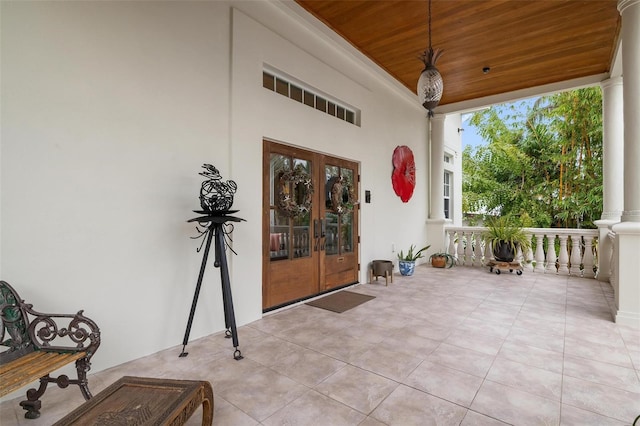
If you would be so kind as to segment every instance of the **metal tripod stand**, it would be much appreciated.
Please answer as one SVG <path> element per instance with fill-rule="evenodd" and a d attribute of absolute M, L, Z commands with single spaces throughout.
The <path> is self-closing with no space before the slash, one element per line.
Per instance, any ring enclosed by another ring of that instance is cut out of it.
<path fill-rule="evenodd" d="M 215 236 L 215 259 L 214 266 L 220 268 L 224 312 L 225 316 L 225 338 L 231 338 L 235 349 L 234 354 L 234 359 L 239 360 L 243 358 L 241 352 L 238 348 L 239 345 L 232 297 L 227 262 L 225 246 L 225 234 L 224 227 L 227 222 L 237 222 L 244 221 L 244 219 L 227 215 L 237 211 L 229 211 L 221 213 L 214 213 L 202 211 L 196 211 L 196 213 L 202 213 L 207 215 L 191 219 L 187 222 L 193 222 L 195 221 L 207 226 L 207 230 L 202 234 L 206 234 L 206 241 L 200 270 L 193 300 L 183 341 L 183 348 L 179 357 L 184 357 L 188 355 L 185 349 L 187 345 L 197 303 L 213 237 Z"/>

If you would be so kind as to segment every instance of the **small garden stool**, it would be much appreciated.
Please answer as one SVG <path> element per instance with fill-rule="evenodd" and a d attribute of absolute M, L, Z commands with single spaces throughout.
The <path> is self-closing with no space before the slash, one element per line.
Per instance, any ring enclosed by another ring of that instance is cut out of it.
<path fill-rule="evenodd" d="M 377 282 L 378 277 L 381 276 L 385 277 L 385 285 L 388 286 L 389 276 L 391 279 L 391 283 L 393 283 L 393 270 L 394 266 L 392 261 L 386 260 L 373 260 L 369 272 L 369 282 L 372 283 L 373 281 L 373 277 L 375 276 Z"/>

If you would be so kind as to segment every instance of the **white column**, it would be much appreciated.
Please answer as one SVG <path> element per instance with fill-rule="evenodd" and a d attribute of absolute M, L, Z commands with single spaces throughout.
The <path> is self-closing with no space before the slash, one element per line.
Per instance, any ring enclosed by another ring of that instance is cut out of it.
<path fill-rule="evenodd" d="M 441 114 L 436 114 L 430 119 L 431 125 L 431 136 L 430 140 L 431 144 L 431 155 L 430 192 L 431 196 L 430 205 L 430 219 L 439 220 L 444 220 L 444 135 L 444 129 L 445 115 Z"/>
<path fill-rule="evenodd" d="M 623 167 L 624 161 L 623 155 L 624 143 L 623 96 L 623 77 L 614 77 L 601 82 L 602 93 L 603 123 L 603 207 L 601 219 L 594 222 L 599 228 L 599 243 L 598 272 L 597 279 L 605 282 L 609 281 L 610 273 L 610 259 L 613 248 L 607 235 L 611 226 L 620 221 L 624 199 L 623 185 L 624 179 Z"/>
<path fill-rule="evenodd" d="M 623 177 L 623 170 L 624 158 L 623 154 L 624 142 L 623 87 L 623 77 L 615 77 L 601 82 L 602 91 L 603 121 L 603 205 L 602 220 L 620 221 L 621 214 L 624 206 Z"/>
<path fill-rule="evenodd" d="M 622 67 L 624 79 L 623 91 L 624 137 L 624 205 L 622 215 L 622 222 L 612 226 L 612 230 L 616 233 L 616 259 L 613 266 L 617 268 L 618 293 L 616 297 L 616 322 L 640 327 L 640 263 L 637 258 L 640 250 L 640 122 L 638 115 L 640 108 L 640 0 L 618 0 L 618 9 L 622 17 L 621 37 L 622 41 Z"/>

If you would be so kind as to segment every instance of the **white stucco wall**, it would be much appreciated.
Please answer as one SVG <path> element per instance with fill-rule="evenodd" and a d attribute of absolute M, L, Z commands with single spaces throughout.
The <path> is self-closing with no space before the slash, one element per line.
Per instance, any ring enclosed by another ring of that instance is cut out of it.
<path fill-rule="evenodd" d="M 186 223 L 198 206 L 201 164 L 213 163 L 226 179 L 235 179 L 239 188 L 234 206 L 247 221 L 237 225 L 232 240 L 238 255 L 229 257 L 237 323 L 243 325 L 261 317 L 261 165 L 263 137 L 358 161 L 361 166 L 361 200 L 365 189 L 372 190 L 372 204 L 361 204 L 361 282 L 366 282 L 366 264 L 376 258 L 394 258 L 392 243 L 399 249 L 426 242 L 427 183 L 426 114 L 406 93 L 385 82 L 353 56 L 299 23 L 282 5 L 265 2 L 2 2 L 0 194 L 0 278 L 14 285 L 23 297 L 44 312 L 74 312 L 81 308 L 102 327 L 102 345 L 93 360 L 93 372 L 181 343 L 202 256 L 196 252 L 195 226 Z M 268 64 L 362 110 L 361 128 L 345 123 L 262 88 L 262 64 Z M 218 272 L 209 264 L 191 333 L 192 339 L 225 329 Z M 411 202 L 403 204 L 391 189 L 391 156 L 396 145 L 409 145 L 417 162 L 417 187 Z"/>

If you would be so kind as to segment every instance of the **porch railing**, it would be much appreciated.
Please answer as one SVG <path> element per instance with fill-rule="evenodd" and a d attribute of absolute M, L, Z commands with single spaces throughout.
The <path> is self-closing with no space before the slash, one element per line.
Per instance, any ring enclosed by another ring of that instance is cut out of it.
<path fill-rule="evenodd" d="M 598 242 L 598 229 L 535 228 L 524 228 L 531 236 L 531 248 L 524 254 L 520 248 L 516 256 L 516 260 L 521 262 L 525 270 L 537 273 L 550 273 L 594 278 L 597 274 Z M 456 257 L 459 265 L 474 267 L 484 267 L 492 257 L 492 249 L 482 236 L 486 227 L 445 227 L 445 238 L 446 252 Z"/>

